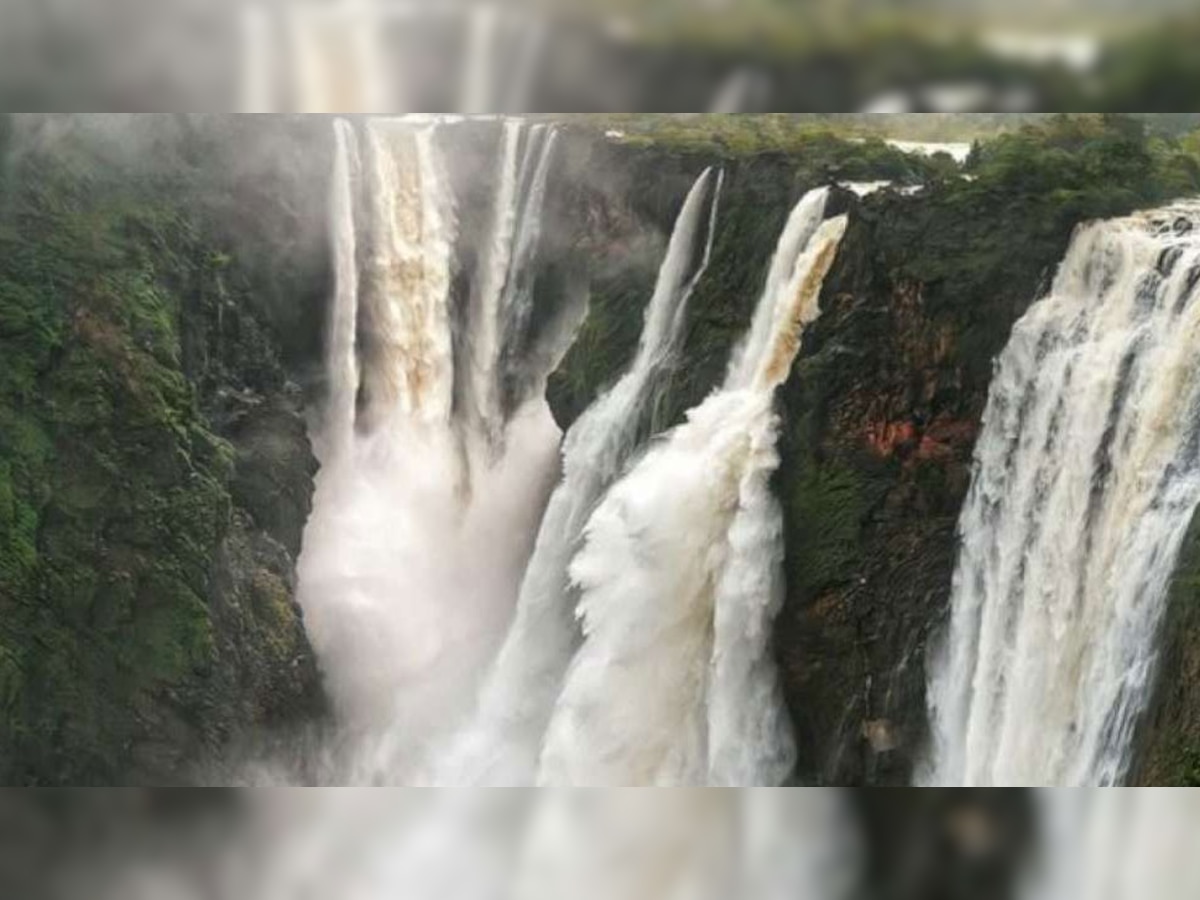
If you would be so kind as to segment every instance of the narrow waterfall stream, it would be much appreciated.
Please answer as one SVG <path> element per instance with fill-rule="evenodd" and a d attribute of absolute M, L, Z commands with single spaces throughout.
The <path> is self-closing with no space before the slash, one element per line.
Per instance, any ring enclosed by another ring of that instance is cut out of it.
<path fill-rule="evenodd" d="M 1156 638 L 1176 557 L 1200 496 L 1200 309 L 1195 297 L 1200 279 L 1200 208 L 1194 202 L 1079 228 L 1048 296 L 1034 304 L 1017 324 L 996 369 L 977 450 L 974 480 L 960 520 L 961 552 L 954 579 L 951 622 L 944 655 L 934 666 L 929 687 L 935 742 L 930 781 L 947 785 L 1078 785 L 1119 783 L 1127 771 L 1137 718 L 1145 705 L 1154 672 Z"/>
<path fill-rule="evenodd" d="M 463 379 L 471 396 L 467 404 L 478 421 L 469 426 L 484 433 L 493 444 L 501 439 L 511 406 L 524 402 L 529 379 L 523 377 L 530 363 L 517 356 L 532 313 L 533 266 L 541 234 L 541 218 L 550 163 L 556 140 L 556 131 L 543 123 L 527 127 L 517 120 L 507 120 L 503 126 L 503 142 L 490 235 L 481 277 L 476 282 L 467 323 L 468 373 Z M 539 387 L 545 372 L 537 372 L 532 386 Z"/>

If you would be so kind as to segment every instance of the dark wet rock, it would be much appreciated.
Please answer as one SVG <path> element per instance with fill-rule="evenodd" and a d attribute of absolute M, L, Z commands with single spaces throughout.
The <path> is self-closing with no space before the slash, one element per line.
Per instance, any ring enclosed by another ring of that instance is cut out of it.
<path fill-rule="evenodd" d="M 1134 137 L 1088 143 L 1108 125 L 1089 123 L 1077 134 L 1068 122 L 1061 131 L 1015 135 L 973 156 L 972 180 L 934 172 L 909 176 L 927 187 L 910 197 L 889 189 L 861 199 L 839 190 L 831 198 L 831 212 L 847 211 L 850 225 L 823 289 L 820 318 L 807 330 L 801 355 L 779 395 L 781 464 L 774 483 L 785 513 L 786 602 L 776 624 L 775 645 L 799 748 L 798 783 L 907 784 L 927 752 L 926 671 L 946 622 L 958 545 L 957 520 L 970 481 L 971 461 L 996 357 L 1020 314 L 1047 289 L 1076 225 L 1088 219 L 1122 215 L 1172 196 L 1170 175 L 1159 172 Z M 843 176 L 835 165 L 811 166 L 816 151 L 738 156 L 668 138 L 644 147 L 607 146 L 579 153 L 608 189 L 582 193 L 591 250 L 599 259 L 585 331 L 550 383 L 550 402 L 564 427 L 624 366 L 636 344 L 641 314 L 672 216 L 702 166 L 725 161 L 728 176 L 712 264 L 691 304 L 684 361 L 647 432 L 673 424 L 719 382 L 731 347 L 746 327 L 786 211 L 804 190 Z M 1183 711 L 1200 707 L 1188 694 L 1175 699 L 1162 727 L 1173 732 Z M 1058 141 L 1082 151 L 1079 161 L 1045 149 Z M 857 168 L 854 179 L 896 178 L 893 172 Z"/>

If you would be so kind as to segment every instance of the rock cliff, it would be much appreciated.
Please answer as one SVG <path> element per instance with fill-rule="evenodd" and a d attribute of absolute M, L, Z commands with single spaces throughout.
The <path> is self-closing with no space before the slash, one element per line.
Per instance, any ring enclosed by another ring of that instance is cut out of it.
<path fill-rule="evenodd" d="M 916 193 L 888 189 L 864 198 L 835 193 L 833 211 L 848 210 L 849 228 L 823 290 L 821 318 L 806 333 L 802 353 L 780 395 L 782 461 L 774 484 L 785 511 L 787 600 L 777 623 L 776 648 L 800 749 L 797 779 L 806 784 L 907 784 L 924 756 L 926 735 L 925 671 L 946 618 L 958 543 L 956 529 L 993 365 L 1016 319 L 1047 288 L 1077 223 L 1119 214 L 1197 189 L 1196 162 L 1149 144 L 1132 123 L 1097 119 L 1069 121 L 1003 138 L 974 155 L 965 178 L 942 165 L 816 136 L 782 154 L 740 153 L 665 136 L 637 148 L 606 148 L 602 165 L 589 156 L 589 169 L 606 173 L 587 206 L 598 262 L 584 331 L 550 384 L 551 405 L 564 426 L 619 369 L 633 347 L 654 267 L 626 251 L 664 233 L 688 182 L 703 165 L 721 163 L 728 169 L 719 234 L 710 270 L 691 303 L 685 359 L 647 431 L 672 425 L 719 381 L 730 349 L 747 324 L 783 217 L 804 190 L 839 178 L 926 185 Z M 1171 760 L 1194 760 L 1176 734 L 1194 710 L 1189 687 L 1175 686 L 1154 719 L 1162 720 L 1147 746 L 1171 734 Z M 1170 639 L 1163 684 L 1193 667 L 1187 641 Z M 1180 599 L 1175 616 L 1191 622 L 1195 604 Z M 1192 590 L 1186 567 L 1177 593 Z"/>
<path fill-rule="evenodd" d="M 0 782 L 22 784 L 176 782 L 235 736 L 319 715 L 323 703 L 315 666 L 292 596 L 300 530 L 308 510 L 315 462 L 308 447 L 300 393 L 282 363 L 287 343 L 270 311 L 269 288 L 221 220 L 212 175 L 187 157 L 199 137 L 168 118 L 144 124 L 145 157 L 127 158 L 105 139 L 104 124 L 49 119 L 18 122 L 0 181 L 0 531 Z"/>

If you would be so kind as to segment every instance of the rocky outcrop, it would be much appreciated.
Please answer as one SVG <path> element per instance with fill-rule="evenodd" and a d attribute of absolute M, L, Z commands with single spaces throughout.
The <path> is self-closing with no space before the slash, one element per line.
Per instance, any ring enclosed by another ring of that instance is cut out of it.
<path fill-rule="evenodd" d="M 587 276 L 591 303 L 584 323 L 564 361 L 550 379 L 547 396 L 557 419 L 565 427 L 625 369 L 635 350 L 642 325 L 642 310 L 652 294 L 655 276 L 680 205 L 694 179 L 706 166 L 720 166 L 726 175 L 718 207 L 719 222 L 709 266 L 689 301 L 685 338 L 678 365 L 647 429 L 655 433 L 676 423 L 723 379 L 732 347 L 748 328 L 778 236 L 792 207 L 806 191 L 838 179 L 895 178 L 899 185 L 917 183 L 934 173 L 936 167 L 875 142 L 858 145 L 818 135 L 811 140 L 808 154 L 775 152 L 743 155 L 703 142 L 630 143 L 606 141 L 587 131 L 570 131 L 564 136 L 563 191 L 551 202 L 554 219 L 563 224 L 556 256 L 565 257 Z M 830 209 L 841 212 L 851 200 L 843 191 Z"/>
<path fill-rule="evenodd" d="M 319 716 L 323 703 L 316 667 L 293 598 L 295 557 L 316 470 L 301 414 L 300 392 L 282 363 L 289 344 L 272 308 L 272 293 L 224 219 L 214 173 L 187 163 L 188 135 L 173 130 L 142 137 L 164 139 L 161 169 L 107 156 L 102 138 L 52 122 L 17 137 L 19 149 L 0 174 L 0 243 L 5 264 L 0 274 L 0 376 L 0 782 L 12 784 L 176 783 L 237 736 Z"/>
<path fill-rule="evenodd" d="M 926 663 L 946 615 L 957 549 L 956 520 L 969 483 L 972 452 L 990 381 L 991 360 L 1005 344 L 1011 324 L 1036 295 L 1066 246 L 1069 225 L 1052 241 L 1033 240 L 1012 254 L 1022 234 L 1000 229 L 1023 215 L 982 194 L 970 205 L 949 202 L 964 189 L 956 184 L 908 198 L 882 194 L 856 207 L 836 265 L 825 284 L 821 318 L 808 331 L 803 354 L 780 395 L 784 426 L 777 489 L 785 507 L 787 600 L 777 625 L 777 646 L 800 750 L 800 778 L 818 783 L 908 783 L 924 748 Z M 984 259 L 970 252 L 992 241 L 996 248 Z"/>
<path fill-rule="evenodd" d="M 800 749 L 799 776 L 806 782 L 845 784 L 907 784 L 927 751 L 926 674 L 946 620 L 957 547 L 956 521 L 970 480 L 971 460 L 996 356 L 1006 343 L 1014 321 L 1046 290 L 1076 225 L 1087 219 L 1120 215 L 1187 188 L 1174 186 L 1176 160 L 1162 169 L 1118 123 L 1063 123 L 1061 132 L 1022 135 L 1000 143 L 976 163 L 975 180 L 950 179 L 909 198 L 883 193 L 858 204 L 822 298 L 822 316 L 806 334 L 804 351 L 782 393 L 782 463 L 776 483 L 786 514 L 787 601 L 777 625 L 776 642 Z M 1190 665 L 1178 652 L 1164 667 L 1173 681 Z M 1164 711 L 1170 735 L 1179 732 L 1181 722 Z M 1070 146 L 1077 157 L 1063 157 L 1059 145 Z"/>
<path fill-rule="evenodd" d="M 785 512 L 786 603 L 777 622 L 775 645 L 799 747 L 798 781 L 829 784 L 906 784 L 927 751 L 926 670 L 946 619 L 958 543 L 956 529 L 994 362 L 1018 316 L 1045 290 L 1077 224 L 1089 218 L 1119 215 L 1195 184 L 1194 162 L 1155 162 L 1125 123 L 1062 122 L 1054 130 L 1005 138 L 974 161 L 971 180 L 914 165 L 900 180 L 928 182 L 916 195 L 886 191 L 861 199 L 839 192 L 833 211 L 849 210 L 849 228 L 823 289 L 820 319 L 808 329 L 798 362 L 780 393 L 781 463 L 774 483 Z M 589 315 L 579 339 L 550 383 L 549 398 L 560 423 L 566 425 L 624 365 L 635 343 L 657 253 L 631 258 L 627 248 L 662 240 L 689 182 L 705 164 L 723 162 L 728 174 L 713 262 L 691 303 L 684 358 L 646 433 L 671 426 L 719 381 L 730 349 L 746 325 L 785 213 L 803 190 L 840 177 L 896 177 L 896 171 L 863 164 L 850 144 L 835 152 L 819 142 L 783 155 L 726 156 L 713 147 L 680 146 L 671 136 L 644 146 L 602 149 L 602 189 L 584 197 L 597 258 Z M 1191 694 L 1176 692 L 1164 729 L 1175 734 Z M 1167 667 L 1187 669 L 1191 642 L 1182 639 Z"/>

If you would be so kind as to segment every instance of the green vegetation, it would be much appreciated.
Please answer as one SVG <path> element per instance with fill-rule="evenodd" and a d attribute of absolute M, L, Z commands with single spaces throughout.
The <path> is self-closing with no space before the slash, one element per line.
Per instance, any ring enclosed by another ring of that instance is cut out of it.
<path fill-rule="evenodd" d="M 798 552 L 788 557 L 787 566 L 790 584 L 798 591 L 813 592 L 823 586 L 845 580 L 862 562 L 861 528 L 869 505 L 860 474 L 851 467 L 831 460 L 827 466 L 809 465 L 784 482 L 784 491 L 790 519 L 796 526 L 793 537 Z"/>
<path fill-rule="evenodd" d="M 1099 218 L 1134 204 L 1156 203 L 1200 190 L 1200 158 L 1193 153 L 1195 139 L 1151 136 L 1144 122 L 1127 116 L 1107 115 L 1060 115 L 1039 126 L 1029 126 L 978 146 L 968 166 L 984 190 L 1003 189 L 1022 195 L 1040 192 L 1067 209 L 1067 213 Z"/>
<path fill-rule="evenodd" d="M 1180 777 L 1171 780 L 1170 784 L 1183 787 L 1200 787 L 1200 748 L 1193 747 L 1186 750 L 1181 754 L 1178 771 Z"/>
<path fill-rule="evenodd" d="M 1087 220 L 1117 216 L 1200 192 L 1200 157 L 1193 155 L 1190 140 L 1151 136 L 1139 120 L 1121 116 L 1059 116 L 976 145 L 965 167 L 966 179 L 942 179 L 904 214 L 894 198 L 882 197 L 876 202 L 888 227 L 875 231 L 873 240 L 888 259 L 896 279 L 918 282 L 932 314 L 941 318 L 954 334 L 955 353 L 983 383 L 990 374 L 990 360 L 1006 337 L 1015 307 L 1033 298 L 1007 295 L 1014 270 L 1026 271 L 1031 279 L 1050 277 L 1075 225 Z"/>
<path fill-rule="evenodd" d="M 622 132 L 621 141 L 633 147 L 704 155 L 720 158 L 734 158 L 771 153 L 788 155 L 792 164 L 799 167 L 797 178 L 802 181 L 829 179 L 856 181 L 889 179 L 907 185 L 950 174 L 957 168 L 949 156 L 925 157 L 906 153 L 886 143 L 884 136 L 871 127 L 840 121 L 830 121 L 831 117 L 787 114 L 735 115 L 612 114 L 575 116 L 569 120 L 584 127 Z"/>
<path fill-rule="evenodd" d="M 279 489 L 243 458 L 247 410 L 284 390 L 280 348 L 303 355 L 316 329 L 293 289 L 324 265 L 297 266 L 300 243 L 286 256 L 232 240 L 220 222 L 237 200 L 194 160 L 213 158 L 215 144 L 197 134 L 153 149 L 156 165 L 100 157 L 67 140 L 48 153 L 13 155 L 0 171 L 0 782 L 107 782 L 122 776 L 151 736 L 175 747 L 196 735 L 213 744 L 288 676 L 303 640 L 290 600 L 290 560 L 268 523 Z M 840 136 L 828 124 L 794 117 L 582 117 L 571 121 L 581 131 L 622 130 L 626 140 L 604 143 L 605 160 L 624 173 L 618 200 L 590 194 L 578 203 L 605 224 L 573 248 L 591 265 L 592 310 L 549 390 L 568 421 L 614 378 L 633 354 L 665 235 L 687 186 L 703 166 L 720 160 L 727 176 L 711 263 L 689 305 L 683 359 L 646 429 L 668 428 L 721 380 L 731 350 L 747 326 L 786 211 L 805 190 L 835 180 L 885 180 L 927 187 L 913 197 L 888 190 L 860 201 L 840 194 L 835 202 L 853 207 L 852 223 L 826 286 L 827 309 L 808 334 L 805 354 L 781 397 L 784 419 L 777 487 L 785 509 L 790 604 L 845 590 L 877 671 L 891 671 L 893 644 L 907 654 L 920 641 L 903 628 L 927 628 L 953 559 L 953 523 L 966 482 L 971 425 L 981 412 L 994 359 L 1015 320 L 1050 276 L 1076 224 L 1200 192 L 1200 133 L 1160 136 L 1129 116 L 1044 117 L 978 144 L 966 166 L 902 153 L 866 131 Z M 960 429 L 923 457 L 910 445 L 875 453 L 863 436 L 894 423 L 918 430 L 934 420 Z M 1171 780 L 1200 781 L 1194 729 L 1170 744 Z M 1174 629 L 1194 635 L 1195 586 L 1185 566 L 1176 586 Z M 887 585 L 894 608 L 871 598 L 868 585 Z M 11 121 L 0 116 L 0 152 L 13 141 Z M 282 335 L 272 312 L 296 308 Z M 259 425 L 270 439 L 281 435 L 273 422 Z M 240 495 L 257 487 L 262 503 Z"/>
<path fill-rule="evenodd" d="M 208 703 L 220 654 L 210 603 L 213 561 L 232 524 L 234 450 L 213 431 L 201 407 L 221 385 L 268 387 L 281 377 L 265 332 L 245 310 L 247 283 L 197 212 L 199 179 L 183 167 L 167 175 L 100 158 L 67 140 L 52 153 L 33 152 L 15 159 L 5 174 L 0 224 L 0 582 L 0 783 L 87 783 L 116 781 L 132 766 L 154 763 L 129 757 L 136 741 L 169 741 Z M 262 581 L 270 622 L 280 619 L 278 591 Z"/>

